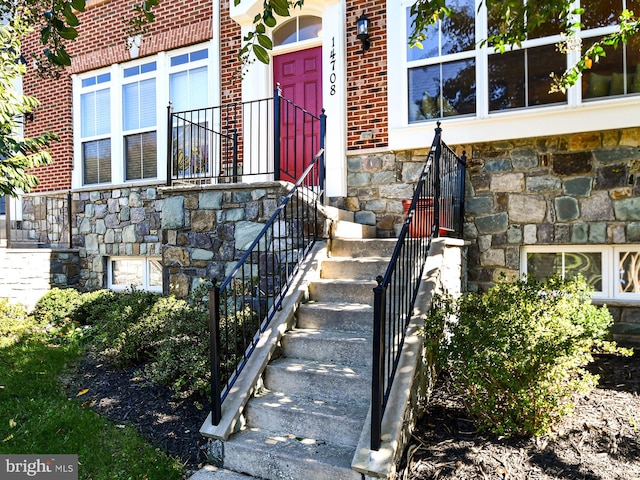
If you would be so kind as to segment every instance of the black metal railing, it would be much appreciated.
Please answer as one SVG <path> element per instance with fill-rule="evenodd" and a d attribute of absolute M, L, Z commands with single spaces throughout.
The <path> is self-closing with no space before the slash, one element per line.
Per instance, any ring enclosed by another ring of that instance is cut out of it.
<path fill-rule="evenodd" d="M 315 153 L 320 149 L 321 117 L 302 108 L 282 96 L 280 88 L 276 86 L 273 97 L 253 101 L 232 103 L 221 106 L 178 112 L 173 112 L 171 104 L 168 108 L 167 185 L 177 182 L 196 183 L 235 183 L 252 179 L 275 180 L 286 180 L 294 183 L 308 166 Z"/>
<path fill-rule="evenodd" d="M 238 377 L 262 335 L 279 309 L 293 277 L 317 240 L 319 233 L 318 204 L 324 203 L 324 147 L 322 147 L 240 260 L 229 275 L 219 286 L 215 284 L 210 291 L 210 319 L 212 424 L 216 425 L 220 422 L 222 403 Z M 325 138 L 325 114 L 321 118 L 321 138 Z"/>
<path fill-rule="evenodd" d="M 5 224 L 7 244 L 9 248 L 31 247 L 50 248 L 71 248 L 72 234 L 72 204 L 70 191 L 61 193 L 51 193 L 44 195 L 24 195 L 21 201 L 22 209 L 20 218 L 12 218 L 12 209 L 7 201 L 5 216 Z"/>
<path fill-rule="evenodd" d="M 377 277 L 377 285 L 374 289 L 374 318 L 371 422 L 371 450 L 380 449 L 382 420 L 398 365 L 407 327 L 411 319 L 421 279 L 433 237 L 443 234 L 462 236 L 464 192 L 465 154 L 460 159 L 442 140 L 439 122 L 432 145 L 410 204 L 406 205 L 407 214 L 391 259 L 384 275 Z"/>

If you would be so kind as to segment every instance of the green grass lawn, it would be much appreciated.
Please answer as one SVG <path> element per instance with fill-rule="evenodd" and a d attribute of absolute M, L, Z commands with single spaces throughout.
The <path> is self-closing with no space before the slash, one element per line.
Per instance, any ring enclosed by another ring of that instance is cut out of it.
<path fill-rule="evenodd" d="M 77 454 L 79 458 L 79 478 L 95 480 L 129 479 L 134 480 L 170 480 L 183 478 L 183 469 L 179 459 L 170 457 L 148 443 L 130 426 L 115 425 L 83 405 L 81 396 L 69 398 L 61 383 L 61 378 L 82 353 L 79 340 L 72 335 L 57 339 L 52 338 L 51 334 L 28 333 L 17 339 L 3 333 L 0 327 L 0 454 Z M 0 314 L 0 323 L 5 322 Z"/>

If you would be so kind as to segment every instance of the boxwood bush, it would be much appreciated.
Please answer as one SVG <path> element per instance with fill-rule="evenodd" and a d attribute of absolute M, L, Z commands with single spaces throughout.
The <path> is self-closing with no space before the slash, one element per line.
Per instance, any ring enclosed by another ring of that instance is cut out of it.
<path fill-rule="evenodd" d="M 574 394 L 588 392 L 596 386 L 598 377 L 590 374 L 584 367 L 592 360 L 591 352 L 597 348 L 615 350 L 615 345 L 605 341 L 613 319 L 606 308 L 591 305 L 591 291 L 582 277 L 567 282 L 555 277 L 542 282 L 527 280 L 498 284 L 483 294 L 469 293 L 456 300 L 438 296 L 429 320 L 431 349 L 439 357 L 442 367 L 447 369 L 470 414 L 476 421 L 479 428 L 505 435 L 535 435 L 548 432 L 558 419 L 572 411 Z M 432 340 L 444 331 L 440 343 Z"/>

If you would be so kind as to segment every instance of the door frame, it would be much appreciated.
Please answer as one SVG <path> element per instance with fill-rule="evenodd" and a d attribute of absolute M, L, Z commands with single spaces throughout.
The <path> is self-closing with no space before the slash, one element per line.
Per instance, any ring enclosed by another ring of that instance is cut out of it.
<path fill-rule="evenodd" d="M 322 18 L 322 38 L 293 43 L 274 48 L 270 55 L 273 56 L 322 45 L 322 101 L 327 117 L 327 141 L 325 151 L 325 157 L 327 185 L 327 196 L 332 197 L 347 197 L 346 136 L 346 0 L 305 0 L 303 10 L 292 9 L 292 18 L 301 15 L 313 15 Z M 256 61 L 247 68 L 242 83 L 242 101 L 248 101 L 273 97 L 273 63 L 266 65 Z M 231 5 L 230 12 L 233 19 L 241 25 L 243 36 L 253 29 L 252 20 L 262 6 L 262 0 L 245 0 L 237 6 Z M 342 18 L 345 21 L 335 21 Z"/>

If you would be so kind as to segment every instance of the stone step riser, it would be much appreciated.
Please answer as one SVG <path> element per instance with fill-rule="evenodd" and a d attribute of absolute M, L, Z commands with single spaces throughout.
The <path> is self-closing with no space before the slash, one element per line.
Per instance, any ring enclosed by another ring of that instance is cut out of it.
<path fill-rule="evenodd" d="M 331 245 L 331 257 L 338 257 L 359 258 L 372 257 L 380 257 L 389 258 L 392 256 L 397 240 L 395 239 L 384 240 L 380 239 L 364 239 L 360 240 L 352 239 L 333 239 Z"/>
<path fill-rule="evenodd" d="M 317 302 L 344 303 L 355 303 L 369 305 L 373 305 L 373 289 L 377 283 L 366 280 L 361 281 L 345 282 L 333 282 L 329 281 L 321 282 L 314 282 L 309 286 L 310 298 Z"/>
<path fill-rule="evenodd" d="M 355 447 L 358 442 L 367 411 L 364 405 L 356 416 L 333 416 L 304 409 L 295 410 L 284 406 L 274 408 L 273 403 L 267 405 L 258 398 L 248 404 L 245 414 L 248 424 L 254 427 L 284 434 L 292 434 L 299 438 L 306 438 L 348 446 Z"/>
<path fill-rule="evenodd" d="M 362 334 L 368 336 L 372 335 L 373 315 L 373 310 L 365 308 L 348 305 L 332 305 L 322 306 L 311 304 L 301 304 L 296 313 L 297 323 L 298 328 L 338 330 L 343 331 L 362 332 Z"/>
<path fill-rule="evenodd" d="M 370 366 L 372 365 L 372 338 L 356 337 L 349 339 L 336 339 L 328 340 L 319 335 L 305 337 L 301 336 L 286 335 L 283 339 L 283 356 L 291 358 L 297 358 L 311 360 L 328 363 L 351 364 Z"/>
<path fill-rule="evenodd" d="M 321 273 L 321 278 L 328 279 L 356 279 L 373 281 L 378 276 L 384 274 L 389 262 L 384 260 L 363 262 L 355 259 L 346 261 L 330 260 L 323 261 Z"/>
<path fill-rule="evenodd" d="M 361 474 L 350 469 L 350 458 L 345 457 L 343 450 L 335 454 L 337 448 L 325 443 L 305 445 L 295 439 L 278 437 L 258 437 L 259 432 L 242 432 L 226 442 L 225 449 L 224 468 L 245 473 L 261 479 L 270 480 L 361 480 Z M 339 454 L 342 458 L 334 461 Z M 280 444 L 284 444 L 284 449 Z"/>
<path fill-rule="evenodd" d="M 322 371 L 305 371 L 303 367 L 299 367 L 300 363 L 284 362 L 268 364 L 265 371 L 264 382 L 267 389 L 276 392 L 282 392 L 288 395 L 316 401 L 338 401 L 344 403 L 361 403 L 368 402 L 370 398 L 370 373 L 367 369 L 367 376 L 354 372 L 352 368 L 343 366 L 336 367 L 329 365 Z"/>

